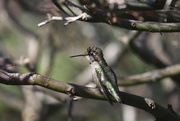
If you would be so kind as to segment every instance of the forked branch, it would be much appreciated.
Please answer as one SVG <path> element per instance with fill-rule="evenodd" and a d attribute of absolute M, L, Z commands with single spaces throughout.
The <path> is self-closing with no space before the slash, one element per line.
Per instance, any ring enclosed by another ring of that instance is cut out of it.
<path fill-rule="evenodd" d="M 158 13 L 155 8 L 164 10 L 163 9 L 163 5 L 162 7 L 158 8 L 158 4 L 159 6 L 161 2 L 164 4 L 163 0 L 158 2 L 158 1 L 151 3 L 153 4 L 147 3 L 130 4 L 124 5 L 125 7 L 121 8 L 122 5 L 116 6 L 119 4 L 112 5 L 118 7 L 119 10 L 111 10 L 110 7 L 107 11 L 105 5 L 110 3 L 104 3 L 105 6 L 102 8 L 102 5 L 98 7 L 98 5 L 94 7 L 92 7 L 93 3 L 92 5 L 87 4 L 86 7 L 82 7 L 75 4 L 67 0 L 61 3 L 59 3 L 55 0 L 51 0 L 56 6 L 59 10 L 68 15 L 68 17 L 62 17 L 52 16 L 48 17 L 48 19 L 43 22 L 42 22 L 37 26 L 41 26 L 46 24 L 52 21 L 56 20 L 60 21 L 64 20 L 66 21 L 65 25 L 66 25 L 73 22 L 78 20 L 88 22 L 101 22 L 115 26 L 123 28 L 130 30 L 146 31 L 153 32 L 180 32 L 180 29 L 179 16 L 175 10 L 176 15 L 172 20 L 166 17 L 162 18 L 161 14 L 156 14 Z M 142 20 L 143 16 L 141 14 L 134 10 L 129 11 L 128 6 L 135 6 L 140 8 L 141 9 L 142 5 L 148 6 L 152 6 L 150 8 L 155 11 L 148 12 L 146 13 L 147 15 L 151 13 L 159 15 L 159 21 L 161 19 L 163 20 L 161 21 L 154 22 L 156 21 L 150 19 L 149 21 L 144 18 L 147 21 L 139 20 L 140 17 Z M 76 16 L 75 12 L 69 7 L 77 8 L 79 12 L 83 13 Z M 74 15 L 72 17 L 68 12 L 63 9 L 63 5 L 69 11 Z M 162 11 L 160 12 L 165 15 L 167 15 L 166 11 Z M 126 14 L 131 16 L 129 19 L 126 15 Z M 172 21 L 176 22 L 174 23 L 170 22 Z M 97 3 L 95 4 L 100 4 L 98 3 Z"/>

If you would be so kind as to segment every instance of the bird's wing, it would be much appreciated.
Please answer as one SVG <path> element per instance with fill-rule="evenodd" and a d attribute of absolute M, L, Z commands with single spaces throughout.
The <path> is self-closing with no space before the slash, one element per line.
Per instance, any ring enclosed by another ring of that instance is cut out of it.
<path fill-rule="evenodd" d="M 111 100 L 110 93 L 108 91 L 107 87 L 104 85 L 104 80 L 102 80 L 102 76 L 105 76 L 103 75 L 97 70 L 96 69 L 96 73 L 99 81 L 100 87 L 102 90 L 104 95 L 111 105 L 113 105 L 112 98 Z"/>
<path fill-rule="evenodd" d="M 106 87 L 108 88 L 110 94 L 120 103 L 122 102 L 119 94 L 119 89 L 117 83 L 117 79 L 116 75 L 112 69 L 110 68 L 112 67 L 106 66 L 104 69 L 105 72 L 110 72 L 112 73 L 107 73 L 107 81 L 105 85 L 110 85 Z"/>
<path fill-rule="evenodd" d="M 117 78 L 115 73 L 112 69 L 112 68 L 108 66 L 107 65 L 105 69 L 107 69 L 103 71 L 111 72 L 113 73 L 107 73 L 108 78 L 110 79 L 112 84 L 117 86 L 118 88 L 117 82 Z"/>

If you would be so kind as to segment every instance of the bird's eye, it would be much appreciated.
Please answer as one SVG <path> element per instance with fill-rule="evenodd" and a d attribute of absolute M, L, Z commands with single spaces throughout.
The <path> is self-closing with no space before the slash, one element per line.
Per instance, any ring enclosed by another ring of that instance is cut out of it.
<path fill-rule="evenodd" d="M 94 55 L 93 54 L 91 51 L 90 55 Z"/>

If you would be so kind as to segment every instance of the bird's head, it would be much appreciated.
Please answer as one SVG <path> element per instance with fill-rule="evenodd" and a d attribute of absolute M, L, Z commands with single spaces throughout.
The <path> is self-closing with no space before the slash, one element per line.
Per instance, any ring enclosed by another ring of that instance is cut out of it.
<path fill-rule="evenodd" d="M 86 52 L 83 54 L 76 55 L 72 56 L 70 56 L 71 58 L 74 57 L 85 56 L 91 64 L 92 62 L 97 61 L 97 62 L 103 57 L 103 53 L 101 49 L 97 47 L 89 47 L 88 49 L 87 47 L 87 52 Z"/>

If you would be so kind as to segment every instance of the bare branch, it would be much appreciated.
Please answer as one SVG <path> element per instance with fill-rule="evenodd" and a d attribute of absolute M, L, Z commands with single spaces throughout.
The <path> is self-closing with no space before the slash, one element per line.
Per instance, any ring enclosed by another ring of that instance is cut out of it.
<path fill-rule="evenodd" d="M 53 90 L 70 95 L 71 96 L 77 96 L 94 99 L 101 100 L 106 100 L 104 96 L 100 93 L 98 89 L 89 87 L 86 87 L 69 83 L 67 83 L 52 79 L 39 74 L 31 73 L 22 74 L 18 73 L 12 73 L 0 72 L 0 83 L 10 85 L 37 85 Z M 123 100 L 123 103 L 128 105 L 136 107 L 144 110 L 147 112 L 151 113 L 157 120 L 162 121 L 166 120 L 171 121 L 178 121 L 180 120 L 179 116 L 176 115 L 170 111 L 164 108 L 152 100 L 147 98 L 145 98 L 138 96 L 130 94 L 123 92 L 119 92 Z"/>
<path fill-rule="evenodd" d="M 117 18 L 115 22 L 110 24 L 112 24 L 112 25 L 127 29 L 132 30 L 144 31 L 155 32 L 180 32 L 180 23 L 169 23 L 153 22 L 144 22 L 132 20 L 123 19 L 121 18 Z"/>
<path fill-rule="evenodd" d="M 180 73 L 180 64 L 176 64 L 178 65 L 169 66 L 165 68 L 157 70 L 155 70 L 148 72 L 136 75 L 134 75 L 126 77 L 119 77 L 118 80 L 118 85 L 121 86 L 128 86 L 140 84 L 144 83 L 148 83 L 160 81 L 160 80 L 170 76 L 179 75 Z"/>
<path fill-rule="evenodd" d="M 39 28 L 40 27 L 52 21 L 60 21 L 64 20 L 67 22 L 63 25 L 68 25 L 68 24 L 76 21 L 80 19 L 82 19 L 82 20 L 91 18 L 91 16 L 86 13 L 83 13 L 75 17 L 62 17 L 58 16 L 60 17 L 56 16 L 53 16 L 49 15 L 48 18 L 48 20 L 46 20 L 38 24 Z"/>
<path fill-rule="evenodd" d="M 164 68 L 168 66 L 170 64 L 165 63 L 158 58 L 158 56 L 156 56 L 153 54 L 148 50 L 147 49 L 147 48 L 139 46 L 136 42 L 137 41 L 131 40 L 130 40 L 128 44 L 132 51 L 138 55 L 141 59 L 150 64 L 152 64 L 159 68 Z M 169 76 L 179 85 L 180 85 L 179 78 L 180 80 L 180 76 L 179 74 L 175 74 L 177 75 Z"/>
<path fill-rule="evenodd" d="M 127 18 L 125 14 L 125 17 L 121 8 L 117 7 L 120 9 L 119 13 L 116 11 L 109 10 L 109 11 L 105 9 L 105 10 L 101 8 L 102 6 L 98 8 L 99 5 L 95 6 L 92 9 L 91 4 L 93 3 L 100 4 L 97 1 L 89 1 L 88 5 L 86 5 L 87 9 L 81 7 L 70 2 L 71 1 L 65 0 L 67 1 L 63 2 L 66 8 L 68 9 L 68 6 L 72 6 L 79 9 L 83 13 L 77 16 L 73 17 L 63 17 L 49 16 L 47 20 L 38 24 L 38 26 L 42 26 L 52 21 L 57 20 L 61 21 L 63 20 L 68 21 L 64 24 L 67 25 L 69 25 L 68 24 L 78 20 L 82 20 L 88 22 L 101 22 L 127 29 L 132 30 L 144 31 L 155 32 L 179 32 L 180 30 L 180 23 L 165 23 L 167 18 L 167 17 L 163 19 L 163 22 L 145 22 L 134 20 L 130 20 L 133 19 L 136 19 L 136 17 L 134 18 L 131 16 L 131 19 L 126 19 L 124 18 Z M 135 6 L 139 7 L 140 5 L 142 10 L 142 5 L 146 5 L 150 6 L 154 8 L 154 7 L 159 8 L 156 6 L 158 6 L 162 9 L 164 7 L 165 1 L 160 1 L 157 0 L 157 1 L 150 3 L 136 3 Z M 55 6 L 62 8 L 62 6 L 55 0 L 53 0 L 53 3 L 56 2 Z M 171 20 L 179 22 L 178 21 L 178 16 Z M 103 5 L 109 4 L 105 2 L 104 4 L 102 2 L 101 4 Z M 88 1 L 83 1 L 83 0 L 81 2 L 85 3 Z M 130 14 L 130 15 L 133 13 L 128 10 Z M 168 18 L 168 21 L 172 19 Z M 168 13 L 164 12 L 165 15 Z M 112 5 L 115 6 L 117 6 L 117 2 L 116 5 Z M 159 6 L 160 2 L 161 4 L 161 6 Z M 161 19 L 161 13 L 159 16 L 160 16 Z M 67 14 L 66 10 L 65 13 Z M 133 6 L 134 4 L 134 3 L 132 4 Z M 137 15 L 140 16 L 140 14 Z M 127 7 L 123 8 L 124 9 Z"/>

